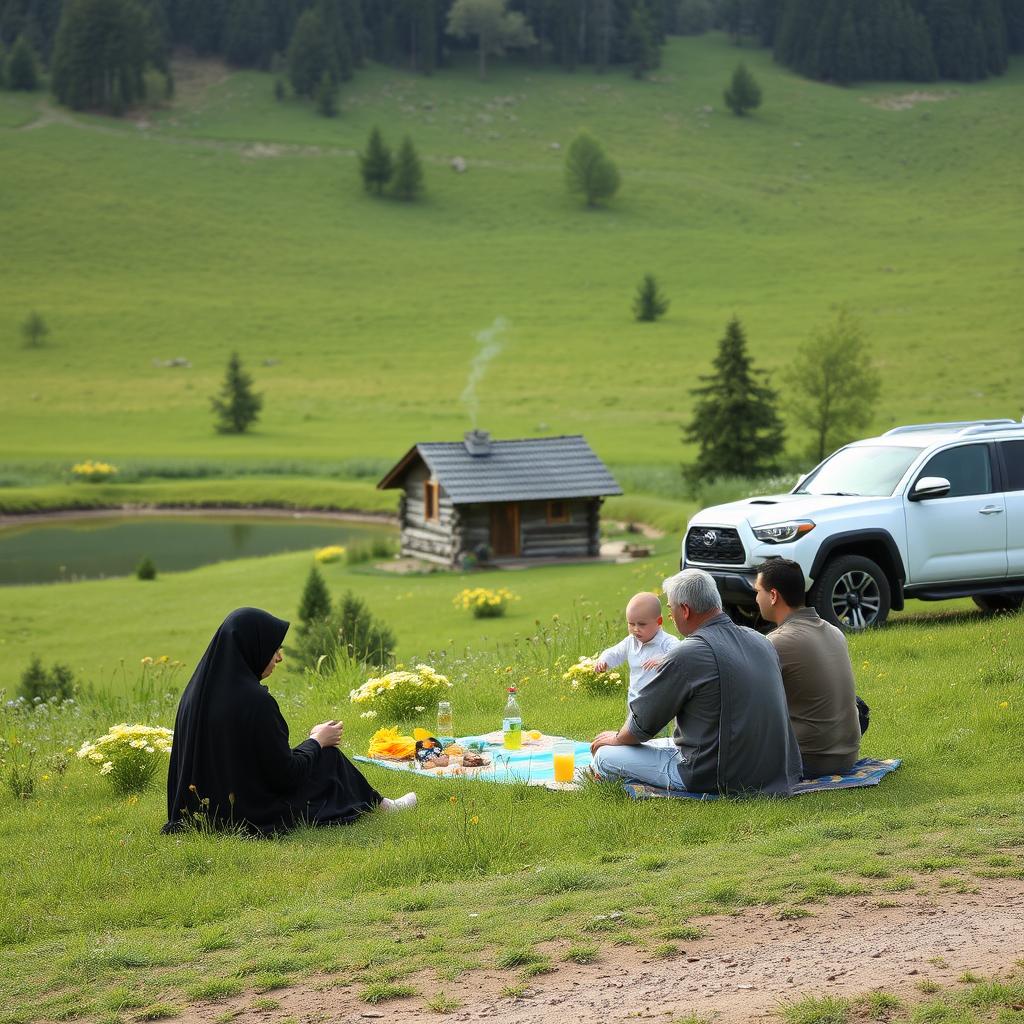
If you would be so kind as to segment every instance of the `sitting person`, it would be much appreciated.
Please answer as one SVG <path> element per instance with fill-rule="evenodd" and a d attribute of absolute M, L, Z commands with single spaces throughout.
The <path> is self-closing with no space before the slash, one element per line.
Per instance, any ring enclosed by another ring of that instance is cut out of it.
<path fill-rule="evenodd" d="M 778 652 L 790 717 L 803 760 L 803 777 L 811 778 L 847 772 L 858 759 L 862 725 L 859 716 L 852 665 L 845 636 L 839 628 L 821 619 L 814 609 L 804 606 L 806 587 L 802 568 L 795 561 L 779 558 L 769 560 L 759 566 L 755 584 L 757 605 L 763 618 L 778 627 L 767 637 Z"/>
<path fill-rule="evenodd" d="M 168 821 L 163 828 L 164 833 L 176 832 L 194 823 L 233 827 L 259 834 L 274 833 L 300 824 L 327 825 L 347 823 L 376 808 L 390 811 L 415 807 L 414 792 L 394 801 L 382 797 L 338 749 L 343 725 L 335 720 L 314 726 L 309 738 L 292 750 L 287 725 L 273 696 L 262 683 L 282 659 L 280 650 L 289 624 L 259 609 L 241 608 L 231 613 L 219 627 L 181 697 L 177 713 L 168 774 Z"/>
<path fill-rule="evenodd" d="M 663 582 L 674 623 L 685 640 L 666 656 L 664 662 L 631 703 L 625 723 L 618 731 L 601 732 L 592 743 L 595 773 L 601 778 L 616 778 L 674 790 L 727 794 L 771 793 L 788 795 L 799 777 L 799 751 L 789 721 L 777 655 L 769 642 L 755 631 L 735 624 L 724 612 L 714 578 L 700 569 L 686 569 Z M 669 721 L 676 720 L 672 746 L 650 742 Z"/>
<path fill-rule="evenodd" d="M 627 703 L 631 702 L 652 677 L 666 655 L 680 643 L 679 639 L 665 632 L 662 626 L 661 605 L 654 593 L 642 592 L 632 598 L 626 606 L 626 618 L 629 634 L 617 644 L 604 650 L 598 657 L 594 667 L 597 672 L 603 672 L 628 662 L 630 674 Z"/>

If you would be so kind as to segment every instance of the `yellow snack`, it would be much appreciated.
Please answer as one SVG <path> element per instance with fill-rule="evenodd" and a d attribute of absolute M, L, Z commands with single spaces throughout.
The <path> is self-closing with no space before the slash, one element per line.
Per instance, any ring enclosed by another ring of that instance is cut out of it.
<path fill-rule="evenodd" d="M 530 730 L 527 735 L 528 735 L 529 739 L 536 741 L 540 740 L 542 737 L 542 733 L 538 730 Z"/>
<path fill-rule="evenodd" d="M 450 756 L 461 756 L 464 752 L 463 748 L 457 744 L 452 744 L 444 748 L 444 753 Z"/>

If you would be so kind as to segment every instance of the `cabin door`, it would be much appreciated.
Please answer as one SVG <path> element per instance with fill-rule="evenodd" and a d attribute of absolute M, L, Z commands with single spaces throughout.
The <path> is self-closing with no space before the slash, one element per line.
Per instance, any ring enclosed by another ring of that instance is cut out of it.
<path fill-rule="evenodd" d="M 515 503 L 491 505 L 490 547 L 491 546 L 493 557 L 514 557 L 520 554 L 520 512 L 519 505 Z"/>

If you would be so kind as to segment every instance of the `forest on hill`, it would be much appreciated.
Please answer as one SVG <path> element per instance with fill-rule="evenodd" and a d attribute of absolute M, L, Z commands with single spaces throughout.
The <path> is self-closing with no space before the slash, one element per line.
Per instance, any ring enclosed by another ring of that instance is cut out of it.
<path fill-rule="evenodd" d="M 588 67 L 598 72 L 626 65 L 640 78 L 659 65 L 661 47 L 668 35 L 698 34 L 716 28 L 729 32 L 736 44 L 771 47 L 777 61 L 811 78 L 843 85 L 872 80 L 977 80 L 1005 72 L 1009 54 L 1024 51 L 1024 0 L 327 0 L 0 0 L 0 81 L 13 88 L 33 88 L 40 82 L 39 70 L 47 67 L 57 100 L 77 109 L 121 110 L 145 96 L 147 68 L 162 72 L 171 91 L 169 56 L 176 49 L 223 57 L 230 65 L 277 70 L 297 94 L 313 98 L 323 89 L 335 91 L 369 60 L 430 74 L 464 51 L 478 53 L 482 78 L 488 56 L 514 51 L 535 66 Z"/>

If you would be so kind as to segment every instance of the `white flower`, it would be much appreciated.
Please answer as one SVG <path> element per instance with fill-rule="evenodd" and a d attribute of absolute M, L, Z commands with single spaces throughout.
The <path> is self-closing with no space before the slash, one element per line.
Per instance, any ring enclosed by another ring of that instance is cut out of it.
<path fill-rule="evenodd" d="M 360 718 L 365 719 L 372 719 L 377 717 L 377 712 L 374 710 L 369 710 L 360 714 Z"/>
<path fill-rule="evenodd" d="M 112 761 L 106 761 L 100 769 L 100 775 L 106 775 L 111 773 L 114 767 Z"/>

